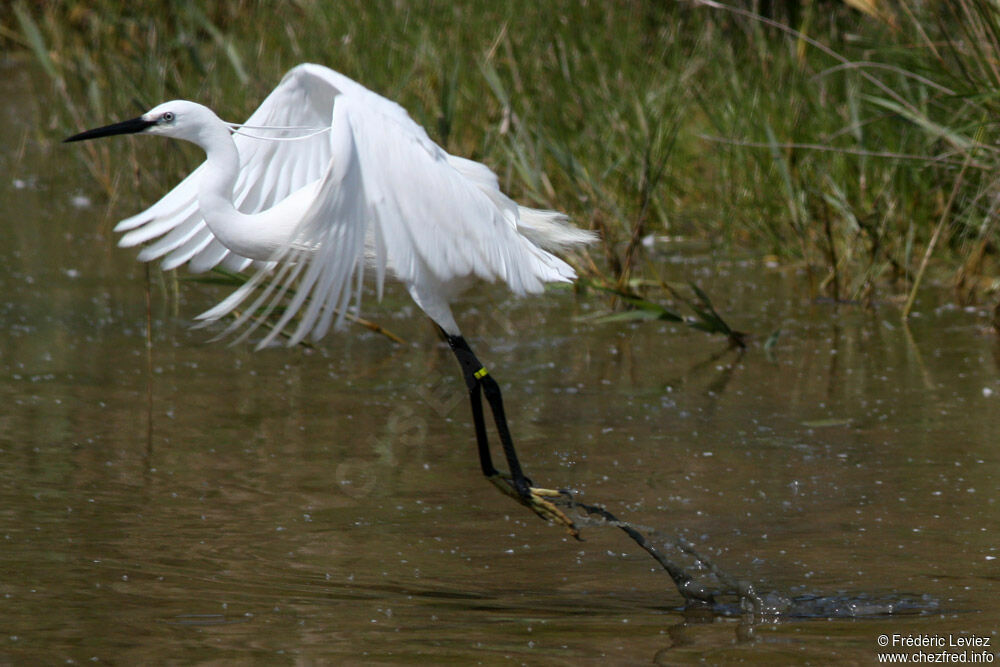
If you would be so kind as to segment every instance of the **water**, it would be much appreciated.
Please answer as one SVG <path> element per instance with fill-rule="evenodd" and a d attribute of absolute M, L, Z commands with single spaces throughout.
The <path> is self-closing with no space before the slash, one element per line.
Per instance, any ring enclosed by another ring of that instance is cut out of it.
<path fill-rule="evenodd" d="M 668 278 L 697 280 L 736 327 L 758 336 L 741 359 L 716 338 L 667 324 L 593 326 L 579 320 L 604 305 L 562 291 L 522 303 L 495 289 L 471 296 L 458 315 L 470 341 L 501 382 L 523 463 L 538 484 L 566 487 L 655 533 L 664 552 L 711 581 L 664 541 L 678 535 L 692 542 L 729 576 L 798 599 L 827 596 L 795 618 L 683 612 L 681 598 L 659 566 L 617 530 L 585 525 L 583 543 L 535 518 L 480 479 L 461 380 L 452 356 L 399 289 L 365 303 L 365 314 L 407 339 L 404 346 L 355 327 L 314 349 L 251 351 L 208 342 L 209 333 L 188 329 L 191 318 L 226 292 L 151 272 L 151 350 L 146 347 L 146 277 L 133 252 L 114 248 L 110 224 L 138 208 L 138 196 L 109 204 L 58 133 L 36 123 L 46 107 L 22 64 L 0 66 L 0 253 L 0 337 L 0 663 L 352 663 L 414 661 L 555 664 L 729 662 L 875 662 L 879 636 L 989 637 L 994 652 L 998 622 L 997 480 L 1000 385 L 998 347 L 984 310 L 953 308 L 945 294 L 927 293 L 911 326 L 902 326 L 891 304 L 874 311 L 810 302 L 799 275 L 699 255 L 667 265 Z M 826 620 L 822 609 L 867 601 L 917 604 L 916 613 Z M 762 341 L 779 328 L 778 344 L 766 353 Z M 159 192 L 154 174 L 141 187 Z M 148 148 L 152 162 L 165 148 Z"/>

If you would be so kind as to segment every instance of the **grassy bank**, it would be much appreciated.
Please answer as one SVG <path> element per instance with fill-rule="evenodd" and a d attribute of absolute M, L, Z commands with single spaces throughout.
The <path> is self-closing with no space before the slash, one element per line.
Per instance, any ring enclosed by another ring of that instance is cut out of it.
<path fill-rule="evenodd" d="M 330 65 L 403 104 L 447 150 L 485 161 L 499 173 L 508 191 L 526 203 L 560 209 L 602 234 L 604 244 L 578 263 L 595 280 L 629 290 L 656 281 L 671 243 L 643 244 L 647 236 L 706 240 L 718 248 L 801 266 L 812 294 L 860 300 L 909 295 L 923 275 L 956 287 L 960 299 L 980 298 L 995 288 L 996 262 L 997 94 L 1000 75 L 1000 15 L 993 0 L 929 1 L 923 11 L 878 2 L 882 16 L 867 15 L 836 1 L 750 3 L 648 2 L 449 3 L 375 2 L 193 2 L 174 0 L 126 10 L 119 2 L 24 2 L 0 11 L 4 47 L 31 50 L 44 66 L 60 101 L 44 124 L 52 137 L 133 114 L 168 98 L 202 100 L 233 121 L 246 116 L 290 66 L 305 60 Z M 148 202 L 182 174 L 194 155 L 172 147 L 170 156 L 144 164 L 138 197 Z M 96 144 L 87 156 L 88 166 L 111 193 L 134 175 L 137 158 Z M 748 10 L 766 5 L 767 17 Z"/>

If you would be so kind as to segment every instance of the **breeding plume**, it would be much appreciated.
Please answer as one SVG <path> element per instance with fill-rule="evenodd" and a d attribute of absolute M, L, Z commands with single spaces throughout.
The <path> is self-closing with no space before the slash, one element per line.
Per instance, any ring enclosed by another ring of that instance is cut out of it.
<path fill-rule="evenodd" d="M 311 63 L 294 67 L 243 125 L 225 123 L 208 108 L 190 101 L 167 101 L 139 117 L 74 135 L 67 142 L 130 133 L 161 135 L 193 142 L 205 151 L 207 160 L 152 207 L 117 224 L 121 247 L 146 244 L 137 257 L 144 262 L 159 259 L 167 270 L 186 264 L 197 273 L 221 266 L 234 270 L 254 269 L 253 278 L 199 318 L 217 321 L 242 306 L 242 313 L 228 328 L 248 336 L 276 310 L 282 314 L 257 346 L 266 346 L 284 331 L 291 346 L 308 336 L 318 340 L 352 308 L 358 308 L 365 269 L 373 273 L 379 297 L 387 274 L 403 283 L 418 306 L 438 325 L 459 361 L 469 391 L 481 469 L 486 476 L 543 517 L 560 521 L 573 531 L 572 523 L 545 498 L 551 492 L 533 487 L 520 466 L 505 419 L 500 389 L 463 339 L 449 304 L 475 281 L 503 282 L 518 295 L 541 292 L 545 283 L 573 281 L 574 270 L 551 252 L 591 242 L 593 235 L 569 225 L 562 214 L 519 206 L 500 191 L 496 175 L 483 164 L 448 154 L 428 137 L 403 108 L 339 73 Z M 510 471 L 509 477 L 498 472 L 491 461 L 480 395 L 488 400 Z"/>

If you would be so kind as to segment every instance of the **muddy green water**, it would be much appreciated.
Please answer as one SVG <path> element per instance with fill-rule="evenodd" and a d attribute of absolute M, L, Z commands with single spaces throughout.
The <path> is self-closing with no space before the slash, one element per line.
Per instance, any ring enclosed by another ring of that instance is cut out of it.
<path fill-rule="evenodd" d="M 354 327 L 312 349 L 252 351 L 208 342 L 209 333 L 188 329 L 191 318 L 226 292 L 151 272 L 152 349 L 146 348 L 146 278 L 132 251 L 115 249 L 109 223 L 138 209 L 138 200 L 109 203 L 58 134 L 37 122 L 47 116 L 21 65 L 0 65 L 0 599 L 0 664 L 113 663 L 310 664 L 439 662 L 499 664 L 876 663 L 880 636 L 951 638 L 987 638 L 992 646 L 968 651 L 967 660 L 993 661 L 1000 627 L 997 469 L 1000 464 L 1000 351 L 985 310 L 953 308 L 945 295 L 927 291 L 909 328 L 889 305 L 873 312 L 810 302 L 799 275 L 702 256 L 665 265 L 669 278 L 698 280 L 733 324 L 760 337 L 742 359 L 723 354 L 723 341 L 668 324 L 591 326 L 578 320 L 604 304 L 559 291 L 522 303 L 495 289 L 472 295 L 458 311 L 467 336 L 503 386 L 514 435 L 527 471 L 539 484 L 568 486 L 638 524 L 693 541 L 730 575 L 785 594 L 928 600 L 930 613 L 856 620 L 770 620 L 682 614 L 680 595 L 657 565 L 616 530 L 588 526 L 577 543 L 497 493 L 479 474 L 463 386 L 451 355 L 400 289 L 365 303 L 365 314 L 406 338 L 403 346 Z M 149 140 L 146 159 L 156 161 L 165 144 Z M 783 332 L 769 355 L 762 340 L 778 328 Z"/>

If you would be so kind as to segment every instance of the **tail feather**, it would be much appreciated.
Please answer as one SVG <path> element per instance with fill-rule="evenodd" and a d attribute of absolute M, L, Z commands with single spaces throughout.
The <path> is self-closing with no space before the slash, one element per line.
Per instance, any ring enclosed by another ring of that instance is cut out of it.
<path fill-rule="evenodd" d="M 569 250 L 595 242 L 598 238 L 595 232 L 581 229 L 572 225 L 566 215 L 556 211 L 537 209 L 519 206 L 518 230 L 534 244 L 546 250 L 557 252 Z"/>
<path fill-rule="evenodd" d="M 536 245 L 548 251 L 564 251 L 595 242 L 598 238 L 596 233 L 578 228 L 572 225 L 566 215 L 556 211 L 537 209 L 517 205 L 500 191 L 497 175 L 484 164 L 448 154 L 447 159 L 450 165 L 476 185 L 503 211 L 516 206 L 518 214 L 517 227 L 519 232 Z"/>

